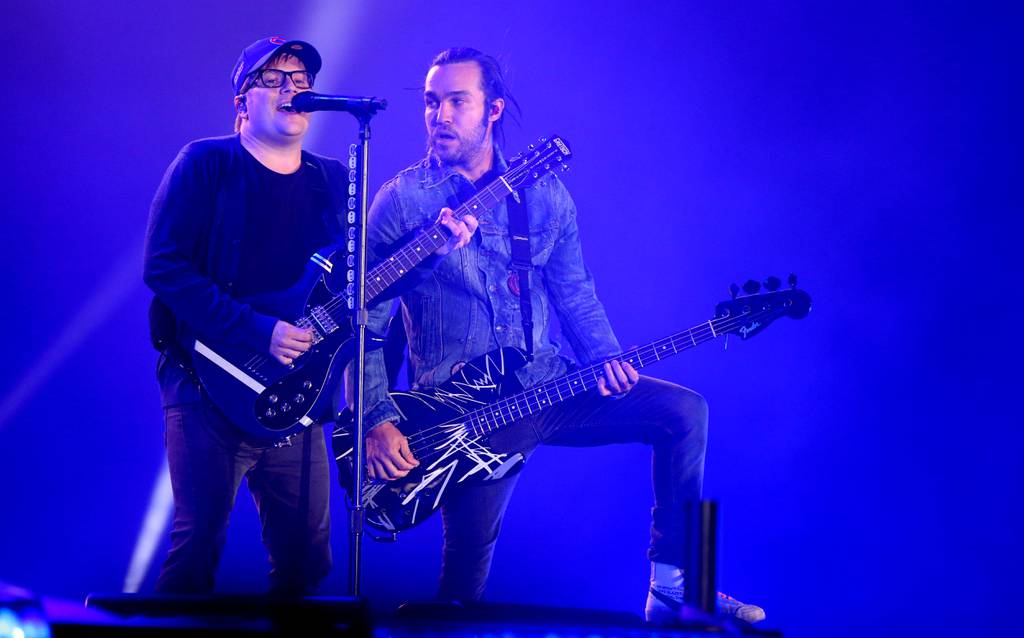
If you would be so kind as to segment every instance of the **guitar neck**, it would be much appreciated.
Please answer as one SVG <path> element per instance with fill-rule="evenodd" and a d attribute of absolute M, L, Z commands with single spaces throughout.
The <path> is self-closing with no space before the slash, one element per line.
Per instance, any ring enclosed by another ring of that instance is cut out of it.
<path fill-rule="evenodd" d="M 449 233 L 440 223 L 436 223 L 419 233 L 409 242 L 367 273 L 366 304 L 368 305 L 385 290 L 431 255 L 447 241 Z M 480 190 L 472 197 L 453 211 L 453 216 L 460 220 L 468 214 L 478 215 L 482 210 L 488 210 L 514 191 L 505 177 L 500 176 Z M 349 309 L 346 298 L 351 296 L 351 289 L 336 295 L 324 305 L 322 312 L 329 314 L 329 326 L 344 325 Z M 331 330 L 324 328 L 325 322 L 314 314 L 295 320 L 297 326 L 314 329 L 314 341 L 318 340 Z M 507 174 L 512 175 L 514 169 Z"/>
<path fill-rule="evenodd" d="M 440 223 L 436 223 L 426 229 L 368 273 L 366 287 L 367 305 L 382 292 L 418 265 L 447 241 L 449 233 Z M 467 214 L 479 214 L 481 210 L 489 210 L 513 191 L 503 177 L 498 177 L 480 190 L 471 198 L 453 211 L 453 216 L 460 220 Z"/>
<path fill-rule="evenodd" d="M 623 354 L 575 371 L 500 400 L 477 410 L 467 416 L 466 422 L 479 436 L 494 431 L 523 417 L 528 416 L 575 396 L 596 388 L 600 379 L 605 378 L 604 365 L 613 359 L 627 362 L 637 370 L 695 347 L 700 344 L 714 339 L 726 331 L 728 318 L 720 318 L 705 322 L 694 327 L 652 342 Z"/>

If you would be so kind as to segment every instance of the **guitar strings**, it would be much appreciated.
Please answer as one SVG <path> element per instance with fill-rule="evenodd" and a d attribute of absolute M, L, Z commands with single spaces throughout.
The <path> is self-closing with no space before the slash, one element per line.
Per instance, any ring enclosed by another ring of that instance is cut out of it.
<path fill-rule="evenodd" d="M 387 264 L 397 261 L 404 270 L 395 280 L 388 283 L 370 297 L 369 302 L 380 293 L 414 268 L 425 258 L 415 254 L 417 245 L 422 250 L 422 245 L 431 232 L 440 231 L 441 224 L 435 223 L 432 227 L 428 227 L 390 256 L 389 260 L 378 265 L 369 272 L 370 277 L 377 270 L 387 270 Z M 508 193 L 501 193 L 507 189 L 500 179 L 495 179 L 482 188 L 472 197 L 456 209 L 455 213 L 462 209 L 467 209 L 456 217 L 460 219 L 470 212 L 470 205 L 486 207 L 481 200 L 483 195 L 487 195 L 495 200 L 492 206 L 501 201 Z M 343 306 L 347 310 L 346 293 L 339 293 L 322 306 L 336 323 L 340 319 L 333 316 L 333 312 Z M 250 370 L 259 371 L 269 362 L 280 365 L 276 358 L 262 354 L 257 354 L 245 363 Z M 317 323 L 311 314 L 304 315 L 293 322 L 294 326 L 305 323 L 314 330 L 314 345 L 327 337 L 316 327 Z M 509 182 L 517 182 L 523 173 L 533 169 L 526 165 L 517 165 L 509 168 L 502 176 Z M 406 258 L 410 265 L 403 263 L 402 257 Z M 368 283 L 368 288 L 376 284 Z M 533 162 L 538 163 L 539 156 Z M 544 157 L 545 162 L 550 157 Z M 430 251 L 427 255 L 434 253 Z"/>
<path fill-rule="evenodd" d="M 422 249 L 422 245 L 431 232 L 440 230 L 442 224 L 437 223 L 424 230 L 393 254 L 388 261 L 382 262 L 370 271 L 369 275 L 373 276 L 374 271 L 387 269 L 387 264 L 397 260 L 404 270 L 395 280 L 386 284 L 370 298 L 368 302 L 418 265 L 425 258 L 415 254 L 417 245 Z M 460 219 L 470 212 L 470 205 L 487 207 L 482 201 L 484 194 L 496 200 L 490 206 L 494 206 L 507 196 L 505 184 L 499 179 L 495 179 L 482 188 L 472 197 L 454 211 L 467 209 L 456 217 Z M 550 160 L 551 156 L 559 154 L 557 149 L 549 149 L 547 154 L 542 153 L 528 163 L 511 166 L 502 176 L 510 184 L 519 181 L 523 174 L 533 170 L 535 165 Z M 341 293 L 336 295 L 322 306 L 336 323 L 340 323 L 341 319 L 333 316 L 334 311 L 340 309 L 347 310 L 347 294 Z M 259 353 L 245 364 L 250 370 L 259 371 L 268 363 L 280 364 L 274 357 Z M 314 345 L 327 337 L 316 327 L 317 323 L 310 313 L 294 321 L 294 326 L 304 322 L 314 330 Z M 405 265 L 401 260 L 402 256 L 406 258 L 411 265 Z M 376 284 L 367 284 L 368 288 Z M 427 256 L 434 253 L 430 251 Z"/>
<path fill-rule="evenodd" d="M 510 165 L 500 179 L 494 179 L 482 188 L 453 212 L 459 221 L 467 214 L 481 206 L 488 209 L 503 200 L 511 191 L 505 193 L 525 175 L 560 152 L 550 145 L 531 160 Z M 442 224 L 436 223 L 431 227 L 423 230 L 386 260 L 371 270 L 369 276 L 375 277 L 374 272 L 383 271 L 386 281 L 389 265 L 397 261 L 401 268 L 394 280 L 385 284 L 369 296 L 368 303 L 436 250 L 440 245 L 431 247 L 430 234 L 441 232 Z M 347 311 L 347 293 L 339 293 L 320 306 L 337 325 L 345 320 L 334 315 L 339 308 Z M 294 325 L 305 326 L 313 329 L 313 346 L 327 338 L 328 334 L 323 334 L 312 312 L 293 321 Z M 251 371 L 262 372 L 268 364 L 280 365 L 276 358 L 268 354 L 258 353 L 250 357 L 244 364 Z M 374 280 L 366 285 L 371 289 L 377 285 Z M 494 200 L 489 206 L 485 204 L 485 197 Z M 434 248 L 422 256 L 423 248 Z"/>
<path fill-rule="evenodd" d="M 385 285 L 375 296 L 406 274 L 420 263 L 425 258 L 413 253 L 417 252 L 414 245 L 422 243 L 430 233 L 441 229 L 442 224 L 436 223 L 420 233 L 392 255 L 388 261 L 383 262 L 371 270 L 370 274 L 397 260 L 404 270 L 395 280 Z M 471 209 L 470 205 L 486 207 L 481 200 L 483 195 L 487 195 L 495 200 L 491 206 L 495 205 L 507 196 L 505 184 L 499 179 L 495 179 L 482 188 L 472 197 L 456 209 L 456 214 L 459 210 L 466 209 L 456 217 L 461 220 Z M 502 176 L 506 182 L 517 182 L 523 175 L 533 169 L 527 165 L 516 165 L 509 168 Z M 345 301 L 345 294 L 339 294 L 322 306 L 329 311 L 333 311 Z M 551 155 L 557 154 L 557 151 L 551 151 L 546 156 L 535 158 L 532 163 L 549 160 Z M 401 261 L 401 257 L 406 257 L 411 266 L 406 265 Z"/>
<path fill-rule="evenodd" d="M 498 424 L 494 418 L 494 425 L 499 428 L 523 417 L 521 405 L 525 403 L 529 414 L 543 409 L 545 401 L 531 395 L 545 395 L 550 403 L 559 402 L 565 398 L 564 393 L 574 397 L 579 388 L 574 388 L 573 384 L 583 381 L 585 390 L 589 390 L 588 384 L 594 384 L 599 379 L 604 377 L 603 366 L 606 360 L 593 365 L 496 401 L 461 415 L 468 418 L 464 421 L 487 423 L 485 416 L 498 416 L 504 423 Z M 625 352 L 616 359 L 639 358 L 640 367 L 644 366 L 644 357 L 668 358 L 658 356 L 658 348 L 666 343 L 673 343 L 672 355 L 694 346 L 692 341 L 699 337 L 703 341 L 707 339 L 709 329 L 702 324 L 700 332 L 694 332 L 694 328 L 653 342 L 635 350 Z M 411 440 L 421 440 L 424 434 L 429 433 L 432 428 L 427 428 L 412 435 Z M 475 424 L 470 426 L 475 434 L 483 435 L 494 430 L 486 425 L 486 431 L 477 429 Z M 681 340 L 686 345 L 681 350 L 675 342 Z M 551 401 L 551 392 L 557 393 L 558 401 Z M 520 414 L 514 414 L 513 409 Z"/>
<path fill-rule="evenodd" d="M 519 406 L 524 399 L 530 409 L 529 394 L 542 392 L 549 397 L 547 405 L 539 403 L 524 416 L 529 416 L 565 399 L 562 395 L 563 390 L 571 396 L 576 396 L 569 384 L 570 377 L 584 380 L 585 389 L 587 378 L 595 382 L 604 375 L 603 366 L 610 359 L 494 402 L 461 415 L 465 419 L 460 423 L 441 424 L 420 430 L 408 438 L 410 449 L 419 461 L 426 460 L 446 451 L 436 447 L 455 433 L 460 433 L 459 426 L 470 434 L 479 437 L 486 435 L 524 417 Z M 682 339 L 685 347 L 679 348 L 674 345 L 670 356 L 689 349 L 697 345 L 689 340 L 700 339 L 700 343 L 715 339 L 718 333 L 729 331 L 772 310 L 763 310 L 733 318 L 722 318 L 716 329 L 706 324 L 655 341 L 640 348 L 622 353 L 628 358 L 635 356 L 641 367 L 646 367 L 642 360 L 647 356 L 654 356 L 656 362 L 668 357 L 658 356 L 657 345 Z M 482 417 L 485 411 L 493 414 L 497 412 L 505 422 L 492 429 L 488 426 L 486 431 L 479 430 L 472 421 L 487 421 Z M 558 396 L 558 401 L 550 401 L 550 393 L 553 389 Z M 518 417 L 513 416 L 513 404 L 520 413 Z M 505 421 L 506 412 L 510 418 Z M 613 358 L 621 360 L 623 356 Z"/>

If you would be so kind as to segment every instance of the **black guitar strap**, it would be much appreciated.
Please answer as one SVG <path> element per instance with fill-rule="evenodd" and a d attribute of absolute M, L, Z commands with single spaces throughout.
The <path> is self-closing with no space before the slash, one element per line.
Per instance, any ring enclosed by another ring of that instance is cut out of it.
<path fill-rule="evenodd" d="M 521 317 L 526 349 L 527 361 L 533 361 L 533 330 L 532 305 L 530 291 L 530 273 L 532 269 L 532 257 L 530 243 L 529 227 L 525 200 L 525 196 L 513 191 L 511 198 L 507 199 L 507 206 L 509 222 L 509 233 L 511 246 L 512 268 L 518 283 Z"/>

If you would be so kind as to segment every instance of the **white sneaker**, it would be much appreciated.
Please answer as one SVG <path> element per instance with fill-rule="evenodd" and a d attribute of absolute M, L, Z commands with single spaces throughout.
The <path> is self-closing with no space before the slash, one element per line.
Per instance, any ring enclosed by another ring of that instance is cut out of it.
<path fill-rule="evenodd" d="M 684 596 L 682 569 L 674 566 L 661 563 L 652 563 L 651 585 L 645 607 L 645 615 L 648 622 L 659 624 L 670 624 L 678 622 Z M 765 618 L 765 611 L 757 605 L 747 604 L 718 591 L 717 596 L 717 608 L 720 613 L 728 614 L 750 623 L 759 622 Z"/>

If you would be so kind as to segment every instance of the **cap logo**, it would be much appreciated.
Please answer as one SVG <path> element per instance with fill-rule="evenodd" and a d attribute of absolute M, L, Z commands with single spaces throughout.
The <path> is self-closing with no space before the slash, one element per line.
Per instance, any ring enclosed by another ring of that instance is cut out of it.
<path fill-rule="evenodd" d="M 273 36 L 269 38 L 270 43 L 274 44 L 279 46 L 285 44 L 286 40 L 281 36 Z"/>

